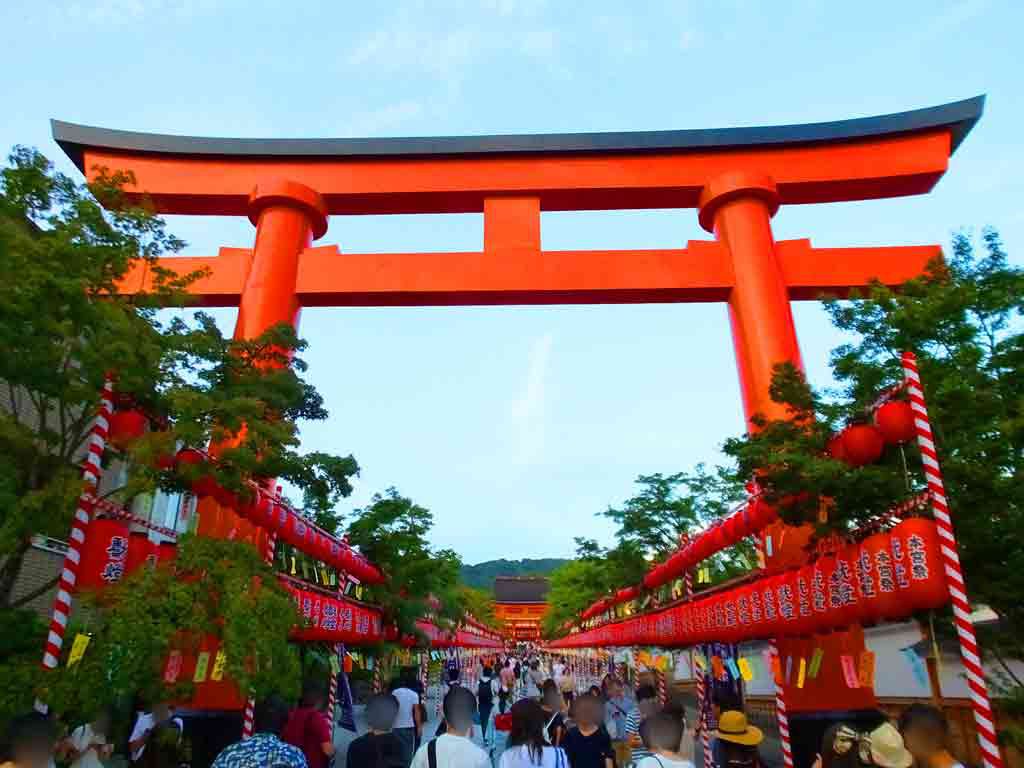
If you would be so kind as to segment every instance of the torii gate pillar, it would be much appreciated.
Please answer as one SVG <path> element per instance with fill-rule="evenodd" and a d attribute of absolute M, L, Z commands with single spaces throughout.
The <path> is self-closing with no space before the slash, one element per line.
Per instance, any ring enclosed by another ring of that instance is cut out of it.
<path fill-rule="evenodd" d="M 802 368 L 788 290 L 776 254 L 770 219 L 778 210 L 780 201 L 775 183 L 767 175 L 749 172 L 734 172 L 721 175 L 704 187 L 699 200 L 699 222 L 704 229 L 715 234 L 728 253 L 732 263 L 735 281 L 728 300 L 729 313 L 744 410 L 748 423 L 758 413 L 769 419 L 785 417 L 785 406 L 772 401 L 769 393 L 774 365 L 787 361 Z"/>
<path fill-rule="evenodd" d="M 296 291 L 300 255 L 327 231 L 327 207 L 319 193 L 305 185 L 293 181 L 280 180 L 256 186 L 249 198 L 248 216 L 257 229 L 252 260 L 240 297 L 235 332 L 235 339 L 254 339 L 276 324 L 287 323 L 297 329 L 301 310 Z"/>

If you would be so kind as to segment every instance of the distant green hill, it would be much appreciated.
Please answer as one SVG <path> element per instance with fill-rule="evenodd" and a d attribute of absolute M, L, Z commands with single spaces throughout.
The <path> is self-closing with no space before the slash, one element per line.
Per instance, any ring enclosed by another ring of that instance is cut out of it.
<path fill-rule="evenodd" d="M 482 589 L 492 590 L 495 577 L 500 576 L 516 576 L 547 575 L 569 561 L 565 559 L 551 558 L 535 559 L 509 560 L 503 559 L 488 561 L 474 565 L 463 565 L 461 571 L 462 580 L 466 585 Z"/>

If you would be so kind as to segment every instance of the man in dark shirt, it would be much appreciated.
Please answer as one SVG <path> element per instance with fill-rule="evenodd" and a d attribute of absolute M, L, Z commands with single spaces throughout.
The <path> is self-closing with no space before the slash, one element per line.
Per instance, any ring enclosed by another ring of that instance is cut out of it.
<path fill-rule="evenodd" d="M 408 764 L 404 757 L 402 745 L 397 737 L 392 731 L 392 727 L 399 710 L 399 702 L 393 695 L 380 693 L 373 696 L 367 703 L 366 713 L 369 729 L 368 733 L 357 738 L 349 745 L 345 764 L 355 768 L 405 768 Z"/>
<path fill-rule="evenodd" d="M 612 768 L 614 764 L 614 752 L 609 734 L 603 725 L 604 706 L 600 698 L 587 694 L 576 699 L 574 710 L 577 724 L 566 736 L 562 744 L 572 768 Z"/>
<path fill-rule="evenodd" d="M 326 700 L 326 693 L 322 684 L 315 682 L 309 682 L 304 687 L 301 706 L 292 712 L 282 734 L 282 740 L 302 750 L 306 758 L 309 768 L 327 768 L 328 760 L 335 752 L 330 721 L 324 711 Z"/>

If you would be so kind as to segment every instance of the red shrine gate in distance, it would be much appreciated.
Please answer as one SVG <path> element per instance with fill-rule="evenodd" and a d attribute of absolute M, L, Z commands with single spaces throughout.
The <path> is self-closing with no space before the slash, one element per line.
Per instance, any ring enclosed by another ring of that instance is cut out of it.
<path fill-rule="evenodd" d="M 254 248 L 222 248 L 215 257 L 169 257 L 160 264 L 182 274 L 207 266 L 212 272 L 189 289 L 203 306 L 238 306 L 236 338 L 252 338 L 280 321 L 297 325 L 302 306 L 424 306 L 727 301 L 745 415 L 786 416 L 768 395 L 773 366 L 783 360 L 802 365 L 789 302 L 829 293 L 842 296 L 875 280 L 894 287 L 917 275 L 942 252 L 938 245 L 861 248 L 814 248 L 808 239 L 775 242 L 769 222 L 782 205 L 873 199 L 928 193 L 945 172 L 950 157 L 982 114 L 983 96 L 936 107 L 877 117 L 795 126 L 587 134 L 327 140 L 189 138 L 100 129 L 53 121 L 54 138 L 89 180 L 103 167 L 133 172 L 132 196 L 146 195 L 161 213 L 249 217 L 256 227 Z M 549 251 L 541 250 L 540 211 L 648 209 L 696 207 L 701 227 L 715 235 L 714 241 L 692 241 L 680 249 Z M 483 212 L 483 252 L 346 254 L 335 245 L 313 246 L 327 231 L 329 214 L 417 214 Z M 843 690 L 843 709 L 873 706 L 872 690 Z M 801 701 L 799 692 L 786 685 L 789 709 L 829 709 L 830 702 Z M 147 275 L 142 268 L 124 279 L 123 292 L 146 291 Z M 864 646 L 858 629 L 842 636 L 846 654 Z"/>

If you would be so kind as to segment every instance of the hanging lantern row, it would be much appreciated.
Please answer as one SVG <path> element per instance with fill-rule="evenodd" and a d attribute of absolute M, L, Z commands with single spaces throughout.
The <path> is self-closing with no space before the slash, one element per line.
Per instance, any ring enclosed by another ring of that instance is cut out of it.
<path fill-rule="evenodd" d="M 916 435 L 913 412 L 908 402 L 900 400 L 889 400 L 877 408 L 873 414 L 872 424 L 856 424 L 848 426 L 835 436 L 828 444 L 828 451 L 831 456 L 852 466 L 863 466 L 874 463 L 881 457 L 886 445 L 902 444 L 914 440 Z"/>
<path fill-rule="evenodd" d="M 203 474 L 191 486 L 192 492 L 199 497 L 213 497 L 219 504 L 230 508 L 243 518 L 277 536 L 297 549 L 353 577 L 363 584 L 378 584 L 385 579 L 380 569 L 345 543 L 325 532 L 275 496 L 270 495 L 253 483 L 249 486 L 254 496 L 251 501 L 243 502 L 233 493 L 219 486 L 211 474 Z M 182 448 L 176 455 L 176 465 L 198 467 L 211 463 L 209 457 L 201 451 L 191 448 Z"/>
<path fill-rule="evenodd" d="M 426 620 L 417 620 L 416 626 L 427 638 L 430 647 L 435 649 L 458 648 L 491 649 L 500 649 L 504 645 L 500 635 L 481 626 L 463 625 L 453 632 L 443 630 L 433 623 Z M 404 646 L 413 647 L 419 642 L 417 638 L 412 636 L 404 636 L 401 641 Z M 395 635 L 392 639 L 397 639 L 397 630 Z"/>
<path fill-rule="evenodd" d="M 936 608 L 949 601 L 949 593 L 940 559 L 940 546 L 935 521 L 913 517 L 902 522 L 888 532 L 878 533 L 801 568 L 671 608 L 573 634 L 552 643 L 551 647 L 588 647 L 650 645 L 678 648 L 712 641 L 733 643 L 760 639 L 820 634 L 857 624 L 866 625 L 906 618 L 920 611 Z"/>
<path fill-rule="evenodd" d="M 282 582 L 282 586 L 290 593 L 299 612 L 305 621 L 305 625 L 294 630 L 291 636 L 297 640 L 318 642 L 341 643 L 348 645 L 369 645 L 379 643 L 384 637 L 381 610 L 348 600 L 301 588 L 287 582 Z"/>

